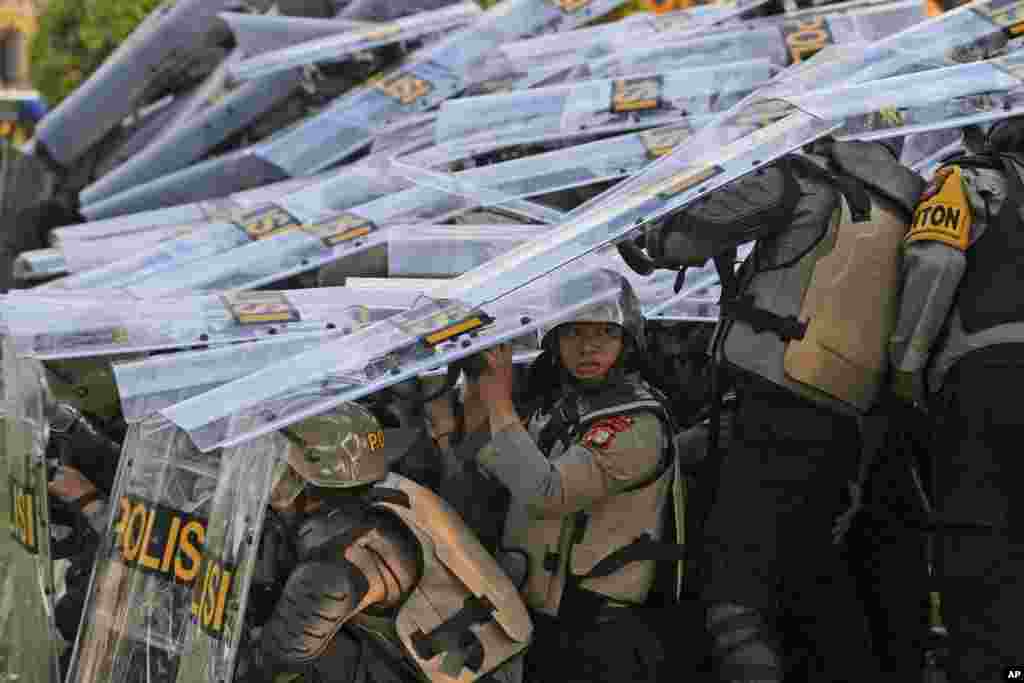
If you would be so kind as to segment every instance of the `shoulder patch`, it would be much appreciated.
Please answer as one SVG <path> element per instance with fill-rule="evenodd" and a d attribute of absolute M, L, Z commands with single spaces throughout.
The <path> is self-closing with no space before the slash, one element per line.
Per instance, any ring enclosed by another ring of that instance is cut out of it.
<path fill-rule="evenodd" d="M 923 193 L 913 216 L 910 231 L 905 239 L 906 245 L 919 241 L 938 241 L 965 252 L 968 246 L 973 219 L 973 215 L 965 188 L 961 170 L 959 166 L 947 166 L 938 170 Z"/>
<path fill-rule="evenodd" d="M 629 430 L 633 425 L 634 421 L 632 417 L 624 416 L 613 416 L 601 419 L 594 423 L 585 434 L 582 440 L 583 445 L 604 450 L 611 446 L 617 434 Z"/>

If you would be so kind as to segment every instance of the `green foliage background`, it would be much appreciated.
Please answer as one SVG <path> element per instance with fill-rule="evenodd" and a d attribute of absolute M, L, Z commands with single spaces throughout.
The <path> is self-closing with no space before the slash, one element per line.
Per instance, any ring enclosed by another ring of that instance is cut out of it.
<path fill-rule="evenodd" d="M 49 0 L 39 22 L 39 29 L 32 41 L 30 52 L 30 67 L 33 84 L 45 97 L 50 107 L 54 106 L 94 72 L 150 11 L 160 4 L 162 0 Z"/>

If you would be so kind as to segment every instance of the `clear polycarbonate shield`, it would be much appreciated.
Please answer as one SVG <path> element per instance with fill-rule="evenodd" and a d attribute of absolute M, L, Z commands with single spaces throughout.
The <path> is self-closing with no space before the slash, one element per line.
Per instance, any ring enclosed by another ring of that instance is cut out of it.
<path fill-rule="evenodd" d="M 895 5 L 830 12 L 811 17 L 773 18 L 752 22 L 753 30 L 717 32 L 700 40 L 667 41 L 649 47 L 626 49 L 597 60 L 578 62 L 571 74 L 573 78 L 624 76 L 644 70 L 663 70 L 661 65 L 707 63 L 705 53 L 726 61 L 761 57 L 771 59 L 781 66 L 798 66 L 826 47 L 876 41 L 922 22 L 927 17 L 921 4 L 901 3 Z"/>
<path fill-rule="evenodd" d="M 622 4 L 622 0 L 588 0 L 584 2 L 551 2 L 547 0 L 504 0 L 486 12 L 470 26 L 451 35 L 437 44 L 416 52 L 402 66 L 373 85 L 338 101 L 316 118 L 268 142 L 261 156 L 293 175 L 314 172 L 351 153 L 371 140 L 371 130 L 398 117 L 422 112 L 456 95 L 473 80 L 473 70 L 486 61 L 489 53 L 498 45 L 511 39 L 546 31 L 565 31 L 605 14 Z"/>
<path fill-rule="evenodd" d="M 335 330 L 351 329 L 368 323 L 364 307 L 339 302 L 339 287 L 295 290 L 246 292 L 144 299 L 127 296 L 113 302 L 106 292 L 98 291 L 94 297 L 76 296 L 63 300 L 50 296 L 33 296 L 31 292 L 6 299 L 4 313 L 8 332 L 18 353 L 46 360 L 88 356 L 121 354 L 204 345 L 213 345 L 258 340 L 270 337 L 320 336 Z"/>
<path fill-rule="evenodd" d="M 158 355 L 140 361 L 116 363 L 112 365 L 124 416 L 127 421 L 136 421 L 174 404 L 319 346 L 322 340 L 310 337 L 272 339 L 244 344 Z M 385 315 L 378 315 L 378 320 L 402 309 L 388 309 Z M 332 339 L 345 336 L 340 330 Z"/>
<path fill-rule="evenodd" d="M 983 123 L 1024 114 L 1024 53 L 1015 52 L 1007 57 L 947 68 L 934 73 L 928 72 L 888 80 L 895 83 L 899 81 L 909 88 L 929 89 L 929 93 L 918 93 L 919 99 L 906 99 L 896 106 L 891 106 L 885 96 L 875 94 L 871 102 L 873 113 L 848 117 L 844 126 L 836 134 L 837 139 L 852 138 L 865 140 L 887 138 Z M 793 101 L 803 108 L 838 118 L 843 114 L 843 106 L 832 103 L 824 104 L 816 92 Z M 860 87 L 840 89 L 835 92 L 837 97 L 869 96 L 869 84 Z"/>
<path fill-rule="evenodd" d="M 138 254 L 151 249 L 164 242 L 188 235 L 195 231 L 204 229 L 209 221 L 203 221 L 180 225 L 155 228 L 141 232 L 136 232 L 92 240 L 65 242 L 60 245 L 60 252 L 63 256 L 69 275 L 104 267 L 119 260 L 127 255 Z M 222 215 L 213 221 L 219 222 L 230 218 L 230 215 Z M 67 281 L 61 281 L 60 286 L 67 287 Z"/>
<path fill-rule="evenodd" d="M 113 252 L 121 257 L 101 267 L 82 272 L 53 283 L 48 283 L 48 288 L 80 289 L 98 287 L 120 287 L 189 262 L 209 258 L 233 248 L 266 238 L 302 221 L 290 202 L 279 200 L 253 209 L 239 212 L 230 217 L 195 227 L 184 234 L 164 240 L 140 251 Z M 315 202 L 322 213 L 325 207 L 321 202 L 329 196 L 333 206 L 340 210 L 387 194 L 395 189 L 395 181 L 380 172 L 377 163 L 368 161 L 346 168 L 317 185 L 299 190 L 293 199 L 301 206 L 303 200 Z"/>
<path fill-rule="evenodd" d="M 91 77 L 43 118 L 35 130 L 36 141 L 45 147 L 51 157 L 63 166 L 70 166 L 141 103 L 139 99 L 154 79 L 185 68 L 213 25 L 216 14 L 232 5 L 232 0 L 168 0 L 148 14 L 144 20 Z"/>
<path fill-rule="evenodd" d="M 368 354 L 352 363 L 334 364 L 323 380 L 283 394 L 279 400 L 261 403 L 260 409 L 245 416 L 260 422 L 253 431 L 259 431 L 268 421 L 313 410 L 338 391 L 358 387 L 372 393 L 376 387 L 427 372 L 441 365 L 478 352 L 481 347 L 535 335 L 537 331 L 571 319 L 578 311 L 601 305 L 616 307 L 621 300 L 623 280 L 620 275 L 603 267 L 604 259 L 597 259 L 559 277 L 552 277 L 525 288 L 516 296 L 510 297 L 490 315 L 465 309 L 456 301 L 423 297 L 424 304 L 417 305 L 408 313 L 402 313 L 350 335 L 351 348 L 363 348 L 362 334 L 373 328 L 388 338 L 378 337 L 378 341 L 393 351 L 382 354 Z M 305 364 L 317 351 L 291 357 L 287 362 L 304 375 L 308 370 Z M 186 401 L 165 411 L 180 419 L 179 411 L 191 403 Z M 206 430 L 194 433 L 200 444 L 211 435 L 208 430 L 218 425 L 209 425 Z M 260 376 L 259 372 L 222 388 L 248 382 Z M 445 354 L 441 363 L 433 362 L 439 349 Z M 347 368 L 353 368 L 359 374 L 348 375 Z M 205 401 L 215 390 L 198 398 Z M 431 310 L 427 317 L 421 313 L 426 309 Z"/>
<path fill-rule="evenodd" d="M 275 337 L 240 345 L 234 344 L 216 348 L 157 355 L 141 360 L 114 363 L 112 367 L 117 384 L 123 414 L 128 422 L 136 421 L 190 397 L 234 380 L 318 346 L 324 338 L 310 337 Z M 366 324 L 376 322 L 411 308 L 421 292 L 407 284 L 421 281 L 402 278 L 398 280 L 384 280 L 372 288 L 347 286 L 330 289 L 336 306 L 360 311 L 358 318 Z M 334 328 L 327 333 L 326 338 L 339 339 L 351 333 L 360 326 Z"/>
<path fill-rule="evenodd" d="M 249 53 L 249 60 L 228 58 L 222 66 L 225 75 L 238 78 L 241 63 L 257 62 L 259 73 L 249 73 L 240 86 L 229 92 L 214 93 L 203 110 L 195 112 L 144 150 L 85 189 L 80 195 L 82 205 L 93 204 L 115 194 L 180 169 L 199 159 L 229 136 L 253 122 L 259 115 L 277 105 L 296 91 L 302 77 L 301 63 L 273 58 L 278 53 Z M 387 30 L 391 25 L 351 32 L 341 36 L 377 35 L 375 40 L 354 41 L 348 53 L 338 52 L 339 58 L 352 52 L 446 31 L 471 23 L 482 12 L 477 4 L 470 2 L 450 6 L 437 11 L 420 13 L 394 22 L 403 29 L 398 32 Z"/>
<path fill-rule="evenodd" d="M 553 209 L 524 205 L 517 200 L 612 179 L 638 171 L 653 159 L 665 154 L 691 134 L 686 122 L 668 128 L 636 133 L 463 171 L 450 177 L 498 192 L 498 196 L 487 195 L 471 202 L 443 183 L 428 179 L 429 187 L 416 187 L 340 211 L 330 211 L 361 192 L 380 192 L 393 182 L 381 177 L 370 164 L 335 178 L 329 184 L 305 188 L 261 212 L 253 212 L 247 222 L 268 226 L 256 241 L 235 224 L 217 223 L 112 264 L 62 280 L 62 288 L 131 287 L 152 294 L 191 290 L 237 289 L 261 286 L 354 255 L 383 242 L 382 230 L 390 224 L 441 221 L 481 204 L 495 204 L 543 220 L 562 219 Z M 430 164 L 446 163 L 501 144 L 493 140 L 480 140 L 477 147 L 455 149 L 449 154 L 434 149 L 401 158 L 411 163 L 393 161 L 394 173 L 410 174 L 410 166 L 426 157 Z M 420 183 L 426 170 L 416 165 L 412 178 Z M 329 196 L 329 188 L 336 188 L 336 196 Z"/>
<path fill-rule="evenodd" d="M 237 46 L 204 79 L 202 83 L 186 94 L 179 95 L 175 98 L 184 100 L 172 118 L 168 119 L 148 144 L 131 155 L 120 159 L 123 163 L 101 175 L 79 193 L 79 204 L 84 206 L 125 186 L 125 166 L 138 168 L 140 164 L 135 160 L 150 154 L 190 121 L 195 119 L 206 109 L 226 95 L 229 89 L 227 66 L 241 59 L 244 54 Z"/>
<path fill-rule="evenodd" d="M 966 153 L 965 142 L 961 139 L 951 143 L 931 155 L 920 160 L 913 164 L 912 169 L 927 180 L 930 180 L 934 174 L 947 160 L 956 155 Z"/>
<path fill-rule="evenodd" d="M 237 660 L 239 676 L 254 675 L 261 663 L 252 657 L 251 635 L 254 626 L 246 611 L 255 562 L 267 507 L 271 497 L 275 471 L 287 462 L 289 442 L 280 434 L 268 434 L 262 438 L 223 452 L 220 480 L 212 502 L 203 555 L 200 583 L 196 588 L 196 618 L 192 623 L 177 679 L 178 683 L 217 683 L 234 680 Z"/>
<path fill-rule="evenodd" d="M 593 135 L 663 125 L 678 121 L 681 116 L 696 119 L 727 109 L 738 102 L 740 98 L 771 79 L 778 70 L 771 61 L 764 59 L 692 69 L 536 89 L 524 92 L 455 99 L 442 104 L 435 130 L 435 141 L 440 144 L 488 131 L 505 130 L 507 135 L 528 136 L 534 140 L 563 139 L 572 134 Z"/>
<path fill-rule="evenodd" d="M 579 64 L 654 42 L 675 42 L 710 32 L 721 33 L 735 30 L 736 26 L 728 21 L 733 10 L 741 8 L 742 2 L 730 8 L 721 8 L 717 5 L 695 7 L 659 15 L 637 13 L 617 22 L 580 29 L 564 35 L 538 37 L 505 43 L 498 51 L 519 68 L 528 71 L 554 70 L 559 62 Z M 790 22 L 789 35 L 798 33 L 800 27 L 819 29 L 823 26 L 829 27 L 823 41 L 820 29 L 803 36 L 804 40 L 789 39 L 794 44 L 808 47 L 800 53 L 806 58 L 812 51 L 811 45 L 827 44 L 833 33 L 843 34 L 845 43 L 851 27 L 870 18 L 871 24 L 892 25 L 891 33 L 907 25 L 914 19 L 925 19 L 925 13 L 918 0 L 906 0 L 898 3 L 887 2 L 876 11 L 866 11 L 866 3 L 854 2 L 838 3 L 815 9 L 745 21 L 744 25 L 751 27 L 771 26 Z M 837 19 L 847 14 L 866 18 L 849 21 Z M 865 39 L 876 39 L 882 35 L 865 34 Z M 826 16 L 825 22 L 814 22 L 817 16 Z M 906 14 L 907 20 L 891 19 Z"/>
<path fill-rule="evenodd" d="M 963 131 L 958 129 L 948 129 L 907 135 L 903 139 L 900 154 L 900 163 L 916 171 L 922 163 L 926 164 L 930 158 L 946 149 L 952 145 L 959 143 L 963 140 Z"/>
<path fill-rule="evenodd" d="M 477 19 L 481 13 L 480 6 L 474 2 L 461 2 L 435 10 L 416 13 L 387 23 L 374 24 L 368 27 L 307 41 L 293 46 L 264 53 L 241 61 L 230 68 L 231 74 L 235 79 L 246 81 L 293 68 L 320 62 L 338 61 L 359 51 L 449 30 L 466 25 Z"/>
<path fill-rule="evenodd" d="M 530 88 L 567 79 L 571 68 L 583 60 L 595 59 L 636 45 L 672 37 L 679 39 L 702 33 L 723 31 L 736 22 L 738 16 L 762 4 L 761 0 L 749 2 L 735 2 L 696 6 L 665 14 L 635 13 L 615 22 L 599 24 L 552 36 L 548 35 L 505 43 L 492 53 L 489 65 L 494 73 L 481 72 L 479 82 L 469 87 L 468 92 L 479 94 Z"/>
<path fill-rule="evenodd" d="M 165 296 L 188 291 L 238 291 L 258 287 L 341 260 L 349 262 L 355 274 L 371 274 L 389 261 L 381 262 L 374 250 L 380 248 L 388 249 L 392 238 L 400 240 L 408 233 L 419 231 L 421 224 L 396 223 L 387 228 L 380 227 L 367 216 L 379 201 L 328 220 L 298 227 L 254 244 L 194 263 L 131 285 L 133 290 L 143 296 Z M 493 236 L 483 236 L 465 226 L 434 226 L 431 231 L 439 239 L 433 247 L 435 252 L 449 250 L 436 265 L 419 259 L 420 274 L 445 273 L 463 263 L 510 248 L 512 242 L 521 242 L 528 238 L 508 230 Z M 472 249 L 458 256 L 450 250 L 460 246 Z"/>
<path fill-rule="evenodd" d="M 622 4 L 625 0 L 503 0 L 466 28 L 456 31 L 437 43 L 416 51 L 386 76 L 335 100 L 332 104 L 314 116 L 255 145 L 183 169 L 104 200 L 102 211 L 148 210 L 166 204 L 171 195 L 177 204 L 209 197 L 213 186 L 221 196 L 245 188 L 257 178 L 265 182 L 318 172 L 363 149 L 372 142 L 377 130 L 403 117 L 419 114 L 462 92 L 474 79 L 474 71 L 485 69 L 489 53 L 502 42 L 546 31 L 567 30 L 607 13 Z"/>
<path fill-rule="evenodd" d="M 218 482 L 220 453 L 199 453 L 184 433 L 157 417 L 131 425 L 126 437 L 110 507 L 110 521 L 98 549 L 89 592 L 67 681 L 71 683 L 125 683 L 132 681 L 151 683 L 174 683 L 189 624 L 195 612 L 193 585 L 199 580 L 209 507 Z"/>
<path fill-rule="evenodd" d="M 413 376 L 416 372 L 478 350 L 495 337 L 466 338 L 451 348 L 429 343 L 434 340 L 460 334 L 489 320 L 499 321 L 498 307 L 514 299 L 514 291 L 608 243 L 622 238 L 727 183 L 836 130 L 844 120 L 823 120 L 781 101 L 761 101 L 754 96 L 722 117 L 720 122 L 697 132 L 674 152 L 634 178 L 613 189 L 539 240 L 526 244 L 450 282 L 443 290 L 444 303 L 433 302 L 390 320 L 362 329 L 346 341 L 343 361 L 332 343 L 163 411 L 167 417 L 188 431 L 202 449 L 238 443 Z M 870 45 L 860 54 L 821 64 L 819 76 L 854 84 L 882 75 L 903 72 L 930 59 L 944 57 L 948 51 L 1004 31 L 1008 21 L 988 18 L 994 12 L 990 0 L 980 0 Z M 310 396 L 309 407 L 289 414 L 281 412 L 282 400 L 296 391 Z M 244 416 L 263 421 L 263 426 L 246 433 L 230 433 L 230 418 Z M 402 336 L 395 333 L 397 323 L 412 319 L 421 326 L 411 328 L 420 334 Z M 804 81 L 814 80 L 817 69 L 810 69 L 800 76 Z M 892 92 L 892 102 L 899 105 L 899 92 Z M 332 377 L 339 387 L 329 391 Z M 942 97 L 954 94 L 944 89 Z"/>
<path fill-rule="evenodd" d="M 226 222 L 275 204 L 303 216 L 319 215 L 333 206 L 340 209 L 370 198 L 408 187 L 408 183 L 398 178 L 391 178 L 383 171 L 389 154 L 421 139 L 426 143 L 432 118 L 427 121 L 411 121 L 405 125 L 396 125 L 382 133 L 380 151 L 375 143 L 374 154 L 360 162 L 315 176 L 292 179 L 233 194 L 229 197 L 95 221 L 58 229 L 54 233 L 72 273 L 109 264 L 163 242 L 204 227 L 207 223 Z M 65 287 L 80 287 L 83 283 L 73 280 L 59 283 Z"/>
<path fill-rule="evenodd" d="M 324 37 L 350 31 L 372 28 L 376 22 L 370 22 L 342 19 L 335 16 L 328 18 L 299 17 L 276 14 L 255 14 L 232 11 L 222 12 L 218 15 L 230 28 L 237 44 L 249 55 L 256 55 Z"/>
<path fill-rule="evenodd" d="M 127 134 L 108 149 L 104 149 L 94 172 L 94 176 L 101 176 L 109 172 L 119 164 L 152 143 L 168 126 L 172 125 L 178 115 L 186 111 L 193 102 L 193 98 L 201 86 L 194 86 L 162 98 L 151 104 L 145 106 L 121 122 L 121 130 Z"/>
<path fill-rule="evenodd" d="M 183 224 L 215 218 L 238 209 L 252 208 L 254 204 L 264 204 L 322 179 L 315 177 L 293 178 L 239 192 L 226 197 L 183 204 L 102 219 L 93 216 L 87 206 L 79 209 L 88 222 L 54 229 L 51 233 L 57 241 L 78 239 L 83 240 L 136 231 L 142 231 L 154 227 Z"/>
<path fill-rule="evenodd" d="M 546 225 L 525 225 L 503 224 L 485 225 L 476 224 L 472 225 L 411 227 L 404 229 L 396 229 L 393 237 L 387 242 L 387 276 L 398 278 L 443 278 L 454 277 L 485 263 L 519 245 L 541 236 L 552 228 Z"/>
<path fill-rule="evenodd" d="M 116 194 L 178 170 L 202 158 L 232 135 L 252 124 L 258 117 L 281 103 L 296 92 L 302 79 L 301 70 L 294 69 L 266 75 L 231 90 L 213 93 L 203 109 L 191 113 L 189 118 L 175 122 L 161 137 L 83 190 L 78 197 L 82 205 L 89 206 Z"/>
<path fill-rule="evenodd" d="M 629 76 L 639 73 L 662 72 L 682 68 L 689 68 L 756 59 L 767 59 L 780 66 L 786 66 L 790 60 L 777 28 L 765 26 L 760 28 L 736 29 L 724 32 L 711 32 L 709 36 L 687 38 L 677 41 L 656 43 L 613 53 L 605 57 L 576 63 L 571 78 L 577 80 L 584 78 L 596 79 Z"/>
<path fill-rule="evenodd" d="M 409 187 L 409 181 L 387 174 L 388 158 L 392 154 L 427 144 L 434 115 L 426 115 L 387 127 L 371 155 L 354 164 L 313 177 L 283 182 L 234 194 L 229 198 L 207 201 L 181 208 L 187 210 L 179 212 L 171 208 L 83 224 L 62 235 L 66 241 L 70 236 L 82 238 L 62 244 L 72 273 L 91 268 L 93 272 L 48 283 L 47 288 L 75 289 L 100 286 L 108 287 L 126 283 L 135 275 L 145 276 L 188 260 L 217 252 L 224 247 L 220 241 L 207 242 L 199 252 L 193 252 L 196 245 L 203 244 L 202 231 L 212 229 L 218 234 L 236 234 L 223 226 L 275 213 L 275 206 L 288 214 L 308 221 Z M 201 218 L 192 222 L 174 223 L 176 216 L 195 218 L 201 214 Z M 188 235 L 189 239 L 177 240 Z"/>
<path fill-rule="evenodd" d="M 931 60 L 915 60 L 892 48 L 872 44 L 857 54 L 837 54 L 794 76 L 768 85 L 763 91 L 773 99 L 748 98 L 710 130 L 699 130 L 683 148 L 696 144 L 697 140 L 717 141 L 721 146 L 733 140 L 744 149 L 743 130 L 752 130 L 755 141 L 766 124 L 770 130 L 788 120 L 791 127 L 798 127 L 812 119 L 828 126 L 830 132 L 842 137 L 866 139 L 956 128 L 971 123 L 1009 117 L 1019 113 L 1015 105 L 1020 89 L 1024 53 L 942 68 L 943 61 L 930 49 Z M 438 187 L 483 201 L 494 201 L 489 193 L 468 183 L 451 180 Z M 634 183 L 628 183 L 610 194 L 573 211 L 566 217 L 572 219 L 584 215 L 594 206 L 608 203 L 611 197 L 619 197 L 625 201 Z M 396 162 L 396 167 L 418 182 L 438 184 L 439 175 L 422 172 L 405 163 Z M 1002 109 L 987 107 L 981 112 L 962 104 L 963 100 L 1002 98 L 1008 105 Z M 911 72 L 878 81 L 865 80 L 855 67 L 858 63 L 876 73 L 890 70 Z M 666 159 L 644 174 L 652 179 L 672 177 Z M 830 76 L 840 81 L 837 85 L 807 92 L 817 76 Z M 905 113 L 931 111 L 927 121 L 916 122 Z M 864 130 L 864 121 L 889 121 L 875 126 L 883 130 Z M 972 42 L 978 39 L 976 34 L 968 34 Z"/>
<path fill-rule="evenodd" d="M 54 620 L 53 608 L 57 590 L 51 550 L 45 450 L 48 433 L 46 414 L 48 392 L 42 367 L 36 361 L 18 357 L 6 339 L 3 345 L 3 369 L 7 408 L 5 453 L 0 471 L 4 474 L 4 499 L 6 530 L 4 542 L 0 546 L 0 561 L 3 565 L 0 593 L 0 650 L 5 652 L 0 659 L 0 671 L 7 673 L 7 679 L 37 683 L 56 683 L 60 680 L 59 657 L 66 644 L 61 639 Z"/>
<path fill-rule="evenodd" d="M 24 282 L 32 282 L 60 276 L 68 272 L 67 263 L 62 252 L 57 249 L 47 248 L 23 252 L 15 260 L 12 267 L 12 274 L 15 279 Z"/>

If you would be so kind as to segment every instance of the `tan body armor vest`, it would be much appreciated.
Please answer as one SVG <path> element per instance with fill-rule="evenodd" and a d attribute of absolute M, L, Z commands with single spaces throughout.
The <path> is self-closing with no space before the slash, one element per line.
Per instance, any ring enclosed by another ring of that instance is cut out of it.
<path fill-rule="evenodd" d="M 723 358 L 731 364 L 766 379 L 805 398 L 846 414 L 862 414 L 871 407 L 884 381 L 888 365 L 887 345 L 897 319 L 902 245 L 917 196 L 910 196 L 915 185 L 899 179 L 912 190 L 898 203 L 874 190 L 872 181 L 857 177 L 866 205 L 856 212 L 846 195 L 838 195 L 838 206 L 829 220 L 803 224 L 796 217 L 790 230 L 759 242 L 741 273 L 737 299 L 742 305 L 727 312 L 721 324 L 725 332 Z M 890 174 L 911 173 L 892 161 L 896 168 L 879 168 L 881 182 Z"/>
<path fill-rule="evenodd" d="M 528 576 L 523 592 L 529 607 L 556 616 L 569 581 L 578 580 L 580 588 L 607 596 L 612 603 L 639 605 L 645 601 L 654 582 L 656 563 L 650 560 L 633 561 L 614 567 L 612 571 L 595 570 L 600 563 L 641 539 L 660 541 L 664 525 L 663 515 L 673 477 L 674 452 L 668 432 L 660 442 L 666 450 L 658 454 L 659 462 L 656 470 L 621 493 L 613 495 L 574 515 L 543 518 L 532 515 L 524 507 L 513 505 L 507 521 L 504 547 L 525 552 L 528 560 Z M 637 395 L 634 400 L 584 414 L 580 419 L 574 440 L 586 432 L 587 426 L 607 417 L 634 413 L 653 418 L 664 408 L 655 400 Z M 549 457 L 556 458 L 561 454 L 560 445 L 556 444 Z M 637 454 L 645 460 L 650 460 L 650 454 Z M 659 421 L 658 429 L 665 428 Z"/>
<path fill-rule="evenodd" d="M 386 510 L 399 518 L 417 538 L 422 552 L 422 572 L 420 580 L 399 609 L 391 633 L 381 633 L 373 617 L 355 616 L 351 622 L 392 640 L 430 683 L 471 683 L 527 648 L 532 632 L 532 622 L 515 586 L 454 510 L 434 493 L 393 472 L 375 487 L 399 491 L 408 497 L 408 507 L 385 498 L 374 502 L 372 506 Z"/>

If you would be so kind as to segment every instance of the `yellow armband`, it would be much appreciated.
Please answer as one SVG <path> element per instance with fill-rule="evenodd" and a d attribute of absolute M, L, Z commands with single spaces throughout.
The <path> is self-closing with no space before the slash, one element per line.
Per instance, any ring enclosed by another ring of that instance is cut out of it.
<path fill-rule="evenodd" d="M 965 252 L 969 243 L 973 215 L 959 166 L 947 166 L 938 170 L 923 194 L 914 213 L 910 230 L 905 239 L 906 245 L 919 241 L 938 241 Z"/>

